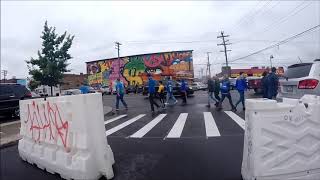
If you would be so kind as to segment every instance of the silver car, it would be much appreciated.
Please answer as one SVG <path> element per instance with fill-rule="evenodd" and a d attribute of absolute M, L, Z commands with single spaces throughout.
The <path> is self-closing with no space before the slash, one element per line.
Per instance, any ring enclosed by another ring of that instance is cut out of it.
<path fill-rule="evenodd" d="M 291 98 L 300 99 L 303 95 L 308 94 L 312 94 L 320 96 L 320 59 L 316 59 L 313 63 L 301 63 L 292 65 L 288 67 L 284 74 L 284 78 L 280 79 L 279 82 L 280 83 L 279 92 L 277 98 L 281 99 L 285 97 L 286 98 Z"/>

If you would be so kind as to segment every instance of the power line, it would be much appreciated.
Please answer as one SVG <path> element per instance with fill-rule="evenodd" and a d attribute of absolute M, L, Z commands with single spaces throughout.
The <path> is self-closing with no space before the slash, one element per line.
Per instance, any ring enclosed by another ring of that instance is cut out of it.
<path fill-rule="evenodd" d="M 311 2 L 305 6 L 303 7 L 302 6 L 307 2 L 305 1 L 303 2 L 297 6 L 285 16 L 281 18 L 280 18 L 276 21 L 274 23 L 270 24 L 269 25 L 265 27 L 263 31 L 259 32 L 259 34 L 268 32 L 269 31 L 276 27 L 279 27 L 275 25 L 278 25 L 286 21 L 293 16 L 297 14 L 306 8 L 313 3 Z M 300 8 L 301 6 L 302 8 Z"/>
<path fill-rule="evenodd" d="M 240 20 L 236 22 L 237 23 L 232 26 L 235 27 L 231 29 L 230 32 L 234 32 L 234 31 L 239 29 L 241 24 L 243 23 L 245 19 L 247 19 L 248 16 L 255 13 L 256 11 L 257 13 L 256 7 L 258 7 L 261 2 L 262 2 L 264 1 L 260 0 L 259 1 L 249 13 L 243 16 Z M 260 8 L 258 10 L 262 8 L 260 6 Z"/>
<path fill-rule="evenodd" d="M 298 34 L 297 34 L 286 39 L 281 41 L 280 42 L 273 45 L 267 47 L 255 52 L 245 56 L 235 59 L 229 62 L 234 62 L 248 57 L 259 53 L 272 48 L 276 47 L 280 45 L 288 42 L 304 34 L 312 31 L 315 30 L 315 29 L 320 27 L 320 25 L 316 25 L 318 26 L 315 26 Z"/>

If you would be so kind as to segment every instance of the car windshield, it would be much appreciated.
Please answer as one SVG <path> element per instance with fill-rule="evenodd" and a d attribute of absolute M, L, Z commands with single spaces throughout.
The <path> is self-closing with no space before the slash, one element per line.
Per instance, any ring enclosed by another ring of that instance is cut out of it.
<path fill-rule="evenodd" d="M 311 66 L 312 68 L 312 63 L 303 63 L 301 64 L 296 64 L 288 67 L 287 71 L 285 71 L 284 76 L 285 77 L 290 79 L 291 78 L 300 78 L 308 76 L 310 72 Z"/>

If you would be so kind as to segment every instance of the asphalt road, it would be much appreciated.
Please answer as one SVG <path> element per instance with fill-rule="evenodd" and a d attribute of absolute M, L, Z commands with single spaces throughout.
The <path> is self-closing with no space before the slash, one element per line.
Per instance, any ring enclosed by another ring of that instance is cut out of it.
<path fill-rule="evenodd" d="M 123 109 L 111 116 L 106 116 L 105 121 L 109 123 L 105 125 L 106 132 L 110 134 L 107 138 L 110 145 L 114 153 L 116 163 L 114 164 L 115 180 L 174 179 L 211 179 L 217 179 L 236 180 L 241 179 L 241 169 L 244 129 L 237 123 L 245 118 L 243 113 L 241 104 L 232 119 L 228 114 L 231 108 L 226 99 L 223 105 L 223 109 L 219 112 L 213 107 L 207 109 L 207 95 L 205 91 L 199 91 L 192 97 L 188 98 L 188 104 L 184 106 L 180 106 L 181 98 L 177 105 L 153 114 L 150 111 L 150 107 L 148 99 L 140 95 L 129 95 L 124 97 L 129 106 L 129 111 Z M 8 179 L 12 180 L 28 178 L 29 179 L 60 179 L 59 175 L 53 175 L 46 172 L 21 160 L 17 151 L 17 145 L 12 146 L 1 149 L 1 179 Z M 115 102 L 115 96 L 103 96 L 104 105 L 114 106 Z M 237 93 L 232 93 L 234 103 L 239 97 Z M 249 98 L 256 97 L 251 91 L 245 95 Z M 129 121 L 133 122 L 124 127 L 124 123 Z M 123 117 L 111 122 L 111 120 L 120 116 Z"/>

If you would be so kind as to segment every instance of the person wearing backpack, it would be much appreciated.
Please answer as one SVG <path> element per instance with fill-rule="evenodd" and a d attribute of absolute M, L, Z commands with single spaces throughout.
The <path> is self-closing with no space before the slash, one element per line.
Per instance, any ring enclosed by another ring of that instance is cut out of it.
<path fill-rule="evenodd" d="M 235 109 L 234 105 L 233 104 L 230 92 L 230 82 L 228 76 L 229 75 L 225 75 L 223 81 L 222 79 L 222 84 L 220 89 L 221 93 L 222 96 L 220 101 L 219 104 L 219 108 L 217 109 L 221 110 L 222 108 L 222 104 L 225 98 L 227 97 L 229 101 L 229 103 L 232 109 L 230 110 L 234 111 Z"/>
<path fill-rule="evenodd" d="M 156 81 L 152 79 L 152 76 L 151 75 L 147 75 L 149 76 L 148 85 L 149 99 L 152 113 L 153 111 L 154 113 L 154 104 L 157 108 L 161 107 L 154 101 L 156 91 L 155 90 Z"/>
<path fill-rule="evenodd" d="M 235 105 L 235 110 L 237 110 L 237 105 L 241 102 L 242 102 L 243 108 L 244 111 L 245 109 L 245 104 L 244 91 L 248 90 L 247 89 L 247 82 L 243 74 L 243 72 L 240 72 L 240 76 L 237 78 L 235 86 L 238 92 L 240 97 L 238 101 Z"/>
<path fill-rule="evenodd" d="M 170 99 L 174 101 L 174 104 L 177 104 L 178 101 L 176 100 L 173 94 L 173 84 L 171 80 L 171 77 L 168 77 L 167 80 L 166 88 L 167 92 L 167 96 L 166 103 L 164 104 L 168 105 L 169 103 L 169 101 Z"/>
<path fill-rule="evenodd" d="M 117 92 L 116 101 L 116 111 L 119 111 L 119 103 L 120 99 L 123 105 L 124 105 L 126 110 L 128 110 L 128 107 L 125 101 L 124 100 L 124 91 L 125 91 L 123 83 L 120 80 L 120 78 L 117 78 L 116 85 L 116 94 Z"/>
<path fill-rule="evenodd" d="M 213 79 L 212 79 L 209 75 L 207 84 L 208 86 L 208 103 L 207 107 L 211 108 L 209 107 L 211 107 L 210 102 L 212 100 L 216 101 L 215 102 L 215 106 L 218 106 L 219 105 L 219 101 L 214 97 L 213 96 L 215 89 L 215 83 Z"/>

